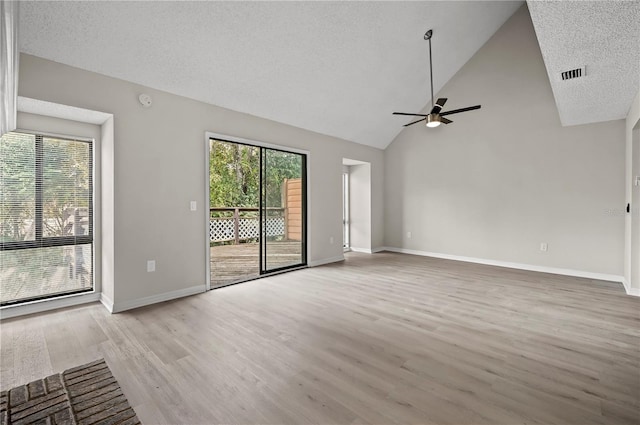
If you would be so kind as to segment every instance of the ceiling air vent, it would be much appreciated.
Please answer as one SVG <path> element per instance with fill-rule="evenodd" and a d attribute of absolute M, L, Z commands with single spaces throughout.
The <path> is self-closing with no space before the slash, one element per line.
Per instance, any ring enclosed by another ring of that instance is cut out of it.
<path fill-rule="evenodd" d="M 562 72 L 561 73 L 561 80 L 568 80 L 583 77 L 586 75 L 586 66 Z"/>

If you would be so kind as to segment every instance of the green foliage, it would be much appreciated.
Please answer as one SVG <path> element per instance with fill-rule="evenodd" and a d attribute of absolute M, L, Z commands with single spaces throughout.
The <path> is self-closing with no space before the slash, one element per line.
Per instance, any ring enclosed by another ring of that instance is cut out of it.
<path fill-rule="evenodd" d="M 285 179 L 301 178 L 302 174 L 302 163 L 300 155 L 286 152 L 271 150 L 266 150 L 264 159 L 264 163 L 266 180 L 266 207 L 282 207 L 282 186 Z"/>
<path fill-rule="evenodd" d="M 69 236 L 70 228 L 64 226 L 72 208 L 88 208 L 90 199 L 90 151 L 88 143 L 50 138 L 45 137 L 42 141 L 42 177 L 42 190 L 43 236 Z M 36 203 L 36 137 L 29 134 L 9 133 L 0 139 L 0 239 L 7 241 L 33 240 Z"/>
<path fill-rule="evenodd" d="M 258 148 L 238 144 L 222 142 L 211 140 L 210 145 L 210 206 L 215 207 L 254 207 L 258 205 L 259 154 Z"/>
<path fill-rule="evenodd" d="M 256 208 L 259 206 L 260 148 L 256 147 L 226 142 L 210 140 L 210 207 L 252 207 Z M 282 207 L 282 185 L 285 179 L 300 178 L 302 174 L 302 163 L 300 155 L 266 149 L 264 157 L 266 203 L 268 207 Z"/>
<path fill-rule="evenodd" d="M 70 208 L 89 208 L 90 178 L 90 152 L 88 143 L 54 139 L 44 138 L 43 171 L 43 230 L 44 236 L 65 236 L 70 231 L 65 226 L 65 221 L 68 217 Z"/>
<path fill-rule="evenodd" d="M 17 133 L 8 133 L 0 139 L 0 241 L 17 241 L 26 240 L 28 228 L 24 223 L 32 223 L 35 217 L 35 136 Z"/>

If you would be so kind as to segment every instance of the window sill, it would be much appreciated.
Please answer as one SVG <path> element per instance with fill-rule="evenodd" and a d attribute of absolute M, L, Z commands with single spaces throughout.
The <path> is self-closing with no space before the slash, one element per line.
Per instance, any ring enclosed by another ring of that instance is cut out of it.
<path fill-rule="evenodd" d="M 15 317 L 44 312 L 56 309 L 94 302 L 100 300 L 100 292 L 95 292 L 68 295 L 59 297 L 35 301 L 27 302 L 21 304 L 11 305 L 0 307 L 0 320 L 3 320 Z"/>

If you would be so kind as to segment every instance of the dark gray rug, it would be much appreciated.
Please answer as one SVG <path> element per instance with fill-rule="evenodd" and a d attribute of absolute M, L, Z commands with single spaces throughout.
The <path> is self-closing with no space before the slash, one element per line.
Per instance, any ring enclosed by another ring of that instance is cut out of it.
<path fill-rule="evenodd" d="M 32 424 L 123 425 L 140 424 L 135 412 L 130 406 L 105 361 L 101 360 L 67 370 L 60 374 L 53 375 L 0 393 L 0 425 Z"/>

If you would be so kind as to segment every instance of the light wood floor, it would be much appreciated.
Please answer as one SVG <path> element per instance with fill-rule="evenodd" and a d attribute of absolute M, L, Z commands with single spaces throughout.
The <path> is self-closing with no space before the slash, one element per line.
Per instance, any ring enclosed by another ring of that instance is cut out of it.
<path fill-rule="evenodd" d="M 350 254 L 344 263 L 305 269 L 111 316 L 100 304 L 1 322 L 1 385 L 3 389 L 102 357 L 107 361 L 143 424 L 166 423 L 381 424 L 640 424 L 640 298 L 626 296 L 621 284 L 520 271 L 391 253 Z"/>

